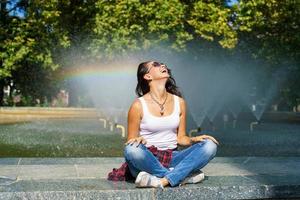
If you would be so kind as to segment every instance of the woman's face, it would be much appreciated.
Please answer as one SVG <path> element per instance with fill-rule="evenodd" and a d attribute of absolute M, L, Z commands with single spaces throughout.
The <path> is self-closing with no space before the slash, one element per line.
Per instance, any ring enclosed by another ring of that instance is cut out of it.
<path fill-rule="evenodd" d="M 144 76 L 146 76 L 148 80 L 152 80 L 159 79 L 168 78 L 170 77 L 168 69 L 166 65 L 165 64 L 154 61 L 150 62 L 149 62 L 147 66 L 148 70 L 148 73 Z"/>

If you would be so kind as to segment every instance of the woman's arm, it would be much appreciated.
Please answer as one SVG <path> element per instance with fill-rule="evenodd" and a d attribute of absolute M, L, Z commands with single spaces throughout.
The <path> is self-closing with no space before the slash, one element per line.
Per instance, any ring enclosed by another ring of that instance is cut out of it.
<path fill-rule="evenodd" d="M 140 123 L 142 116 L 142 108 L 141 104 L 137 98 L 132 104 L 128 112 L 128 117 L 127 140 L 126 144 L 131 144 L 135 142 L 141 143 L 141 141 L 144 145 L 146 142 L 142 137 L 139 137 L 139 133 Z"/>
<path fill-rule="evenodd" d="M 192 145 L 193 143 L 200 142 L 206 139 L 210 139 L 217 144 L 219 144 L 217 140 L 213 137 L 208 135 L 202 135 L 194 137 L 190 137 L 186 136 L 186 104 L 183 98 L 180 98 L 180 111 L 181 109 L 180 116 L 180 121 L 178 129 L 178 133 L 177 142 L 179 145 L 186 146 Z"/>
<path fill-rule="evenodd" d="M 179 145 L 188 146 L 192 144 L 190 137 L 186 136 L 186 104 L 184 99 L 183 98 L 179 98 L 180 104 L 180 121 L 178 129 L 177 142 Z"/>

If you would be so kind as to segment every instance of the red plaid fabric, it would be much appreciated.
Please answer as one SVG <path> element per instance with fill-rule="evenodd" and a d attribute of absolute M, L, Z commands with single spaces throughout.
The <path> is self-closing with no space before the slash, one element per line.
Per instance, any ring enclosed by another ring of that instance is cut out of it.
<path fill-rule="evenodd" d="M 125 181 L 134 180 L 134 178 L 131 174 L 127 163 L 126 162 L 122 164 L 120 168 L 116 169 L 115 167 L 108 175 L 108 178 L 106 179 L 113 181 Z M 172 149 L 164 150 L 159 150 L 154 146 L 152 146 L 147 149 L 159 160 L 159 161 L 164 167 L 168 168 L 172 158 Z"/>

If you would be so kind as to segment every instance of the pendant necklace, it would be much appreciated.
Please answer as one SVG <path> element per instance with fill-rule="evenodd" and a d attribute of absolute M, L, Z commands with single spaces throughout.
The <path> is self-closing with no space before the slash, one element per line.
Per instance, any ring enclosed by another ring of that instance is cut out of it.
<path fill-rule="evenodd" d="M 160 108 L 160 111 L 161 117 L 164 113 L 165 107 L 164 106 L 166 102 L 168 94 L 166 91 L 166 96 L 164 102 L 163 103 L 159 103 L 152 95 L 151 92 L 149 92 L 151 97 L 154 102 L 158 104 Z"/>

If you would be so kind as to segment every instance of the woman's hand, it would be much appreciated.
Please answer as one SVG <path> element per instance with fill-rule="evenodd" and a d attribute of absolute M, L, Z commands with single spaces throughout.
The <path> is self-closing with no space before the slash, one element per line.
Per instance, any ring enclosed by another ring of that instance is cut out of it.
<path fill-rule="evenodd" d="M 201 136 L 191 137 L 191 142 L 195 143 L 196 142 L 201 142 L 205 140 L 206 139 L 210 139 L 211 140 L 218 145 L 219 145 L 219 143 L 214 137 L 207 135 L 199 135 Z"/>
<path fill-rule="evenodd" d="M 127 145 L 130 144 L 131 145 L 136 142 L 137 143 L 137 147 L 140 143 L 145 144 L 147 143 L 145 139 L 144 138 L 140 136 L 140 137 L 133 138 L 128 140 L 125 144 Z"/>

